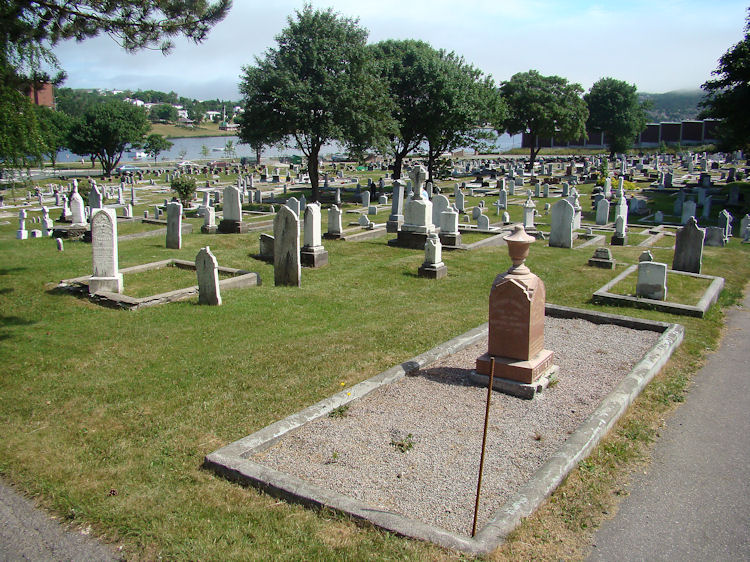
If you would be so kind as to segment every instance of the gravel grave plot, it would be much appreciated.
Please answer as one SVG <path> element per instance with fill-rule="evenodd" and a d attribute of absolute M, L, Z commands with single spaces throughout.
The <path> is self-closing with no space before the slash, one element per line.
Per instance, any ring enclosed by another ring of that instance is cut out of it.
<path fill-rule="evenodd" d="M 253 456 L 253 461 L 382 509 L 468 536 L 471 532 L 487 392 L 486 387 L 476 386 L 467 379 L 477 357 L 487 350 L 484 340 L 350 403 L 342 416 L 324 416 L 288 434 L 269 449 Z M 583 319 L 545 318 L 545 348 L 554 350 L 554 363 L 560 366 L 558 382 L 530 401 L 493 392 L 478 525 L 478 529 L 541 467 L 656 342 L 660 334 L 612 325 L 593 324 Z"/>

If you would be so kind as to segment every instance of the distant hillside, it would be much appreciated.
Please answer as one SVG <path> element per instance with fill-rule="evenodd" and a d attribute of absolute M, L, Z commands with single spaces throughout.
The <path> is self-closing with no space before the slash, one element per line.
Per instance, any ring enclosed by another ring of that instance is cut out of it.
<path fill-rule="evenodd" d="M 652 108 L 648 112 L 648 119 L 653 122 L 670 121 L 678 121 L 697 118 L 699 111 L 698 105 L 705 93 L 701 90 L 682 90 L 680 91 L 673 91 L 660 94 L 639 93 L 638 95 L 641 100 L 650 100 Z"/>

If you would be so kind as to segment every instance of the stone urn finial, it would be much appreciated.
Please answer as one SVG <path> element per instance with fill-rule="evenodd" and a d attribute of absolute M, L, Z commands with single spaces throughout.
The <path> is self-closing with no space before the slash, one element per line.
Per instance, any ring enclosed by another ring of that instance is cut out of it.
<path fill-rule="evenodd" d="M 513 264 L 507 273 L 514 275 L 528 275 L 530 272 L 529 268 L 524 264 L 526 258 L 528 257 L 530 244 L 534 242 L 535 238 L 527 234 L 522 225 L 516 225 L 512 233 L 504 237 L 508 247 L 509 254 Z"/>

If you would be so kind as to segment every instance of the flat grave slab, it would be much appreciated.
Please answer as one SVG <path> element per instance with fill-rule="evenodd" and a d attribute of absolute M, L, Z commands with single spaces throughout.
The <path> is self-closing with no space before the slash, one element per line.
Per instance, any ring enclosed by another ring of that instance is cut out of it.
<path fill-rule="evenodd" d="M 106 307 L 134 310 L 145 307 L 159 305 L 186 299 L 198 294 L 198 285 L 188 287 L 139 298 L 132 297 L 125 294 L 102 292 L 88 296 L 91 301 Z M 256 286 L 261 284 L 261 277 L 256 273 L 238 269 L 219 266 L 218 273 L 230 277 L 220 280 L 219 285 L 221 290 Z M 120 269 L 120 274 L 139 273 L 170 267 L 175 267 L 195 271 L 195 263 L 187 260 L 169 259 Z M 56 288 L 81 293 L 88 295 L 88 282 L 90 275 L 60 281 Z M 127 278 L 125 278 L 124 290 L 127 291 Z"/>
<path fill-rule="evenodd" d="M 674 314 L 703 318 L 709 307 L 716 302 L 724 286 L 724 278 L 720 277 L 686 272 L 669 269 L 667 271 L 668 276 L 673 275 L 687 276 L 712 281 L 696 305 L 690 305 L 619 294 L 610 291 L 613 287 L 637 271 L 638 265 L 631 265 L 612 280 L 593 293 L 592 299 L 594 303 L 611 304 L 621 306 L 631 306 L 637 308 L 649 308 Z"/>
<path fill-rule="evenodd" d="M 525 517 L 531 514 L 608 431 L 681 342 L 684 331 L 681 325 L 643 320 L 547 304 L 546 336 L 560 366 L 559 380 L 532 401 L 494 393 L 480 515 L 480 531 L 470 538 L 486 390 L 468 380 L 479 350 L 487 349 L 487 325 L 480 326 L 439 346 L 207 455 L 205 466 L 230 479 L 307 506 L 331 508 L 400 535 L 434 542 L 442 546 L 476 554 L 492 552 Z"/>

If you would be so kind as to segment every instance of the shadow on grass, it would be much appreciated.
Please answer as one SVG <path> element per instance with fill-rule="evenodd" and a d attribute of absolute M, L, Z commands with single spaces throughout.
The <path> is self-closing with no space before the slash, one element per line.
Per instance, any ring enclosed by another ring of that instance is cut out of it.
<path fill-rule="evenodd" d="M 12 288 L 3 288 L 1 289 L 0 290 L 0 295 L 4 295 L 12 293 L 16 289 Z"/>
<path fill-rule="evenodd" d="M 13 268 L 4 268 L 0 269 L 0 275 L 9 275 L 12 273 L 14 273 L 27 270 L 27 268 L 23 267 L 17 267 Z"/>
<path fill-rule="evenodd" d="M 38 323 L 34 321 L 15 316 L 0 316 L 0 341 L 4 341 L 10 339 L 13 334 L 7 329 L 17 326 L 27 326 Z"/>

